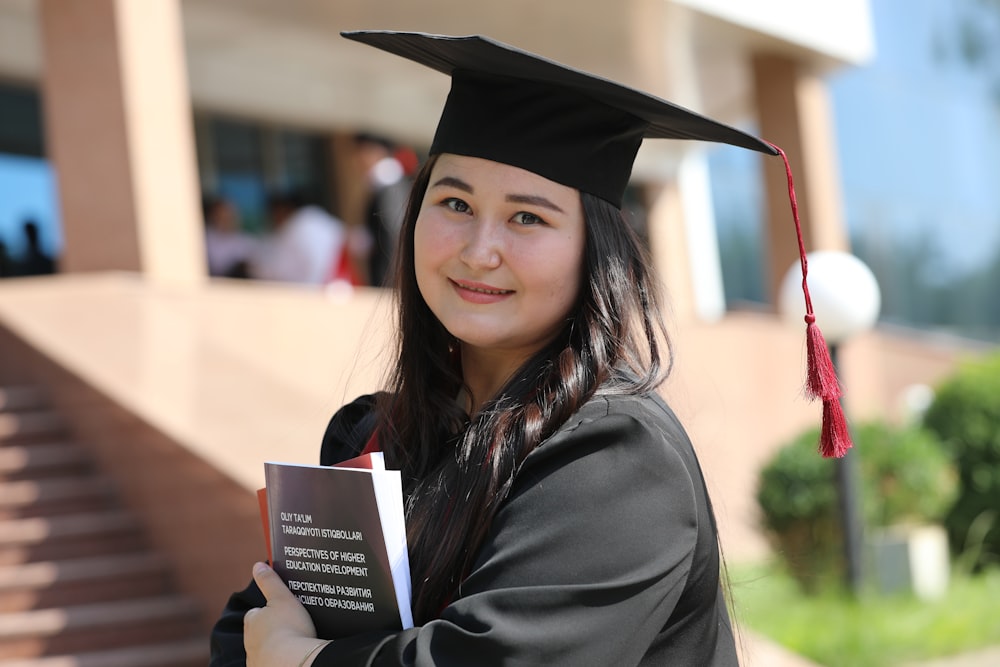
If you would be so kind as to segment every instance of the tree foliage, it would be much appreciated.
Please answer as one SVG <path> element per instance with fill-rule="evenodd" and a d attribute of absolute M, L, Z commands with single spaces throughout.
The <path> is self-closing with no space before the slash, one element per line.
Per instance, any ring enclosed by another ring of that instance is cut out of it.
<path fill-rule="evenodd" d="M 957 465 L 960 483 L 959 495 L 945 522 L 955 551 L 972 550 L 976 553 L 973 565 L 978 566 L 1000 561 L 1000 353 L 984 359 L 968 362 L 938 388 L 935 398 L 924 417 L 925 426 L 940 437 Z"/>

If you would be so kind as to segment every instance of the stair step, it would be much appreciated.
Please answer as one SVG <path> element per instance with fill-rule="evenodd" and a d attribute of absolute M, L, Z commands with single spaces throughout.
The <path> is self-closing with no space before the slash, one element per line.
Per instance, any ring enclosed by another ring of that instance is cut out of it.
<path fill-rule="evenodd" d="M 106 512 L 20 519 L 0 521 L 0 565 L 8 565 L 35 560 L 60 560 L 93 556 L 101 554 L 134 552 L 142 549 L 143 542 L 136 519 L 127 512 Z"/>
<path fill-rule="evenodd" d="M 150 553 L 138 553 L 61 561 L 38 562 L 0 567 L 0 614 L 36 608 L 65 606 L 130 598 L 162 595 L 168 591 L 167 565 L 165 559 Z"/>
<path fill-rule="evenodd" d="M 179 596 L 160 597 L 36 610 L 5 615 L 0 626 L 0 641 L 27 636 L 53 636 L 73 630 L 90 629 L 105 625 L 119 626 L 143 621 L 157 621 L 178 616 L 188 616 L 196 611 L 191 601 Z"/>
<path fill-rule="evenodd" d="M 10 480 L 41 477 L 64 476 L 68 472 L 81 472 L 90 469 L 91 460 L 87 452 L 80 447 L 69 443 L 53 443 L 28 446 L 10 446 L 0 447 L 0 479 Z"/>
<path fill-rule="evenodd" d="M 38 562 L 20 565 L 0 567 L 0 594 L 11 590 L 48 587 L 86 579 L 112 578 L 135 574 L 146 575 L 163 571 L 166 562 L 160 557 L 149 553 L 140 553 L 128 555 L 79 559 L 64 561 Z"/>
<path fill-rule="evenodd" d="M 0 522 L 0 545 L 34 544 L 48 540 L 126 531 L 135 529 L 137 524 L 135 518 L 124 512 L 104 512 L 57 517 L 45 517 L 11 520 Z"/>
<path fill-rule="evenodd" d="M 0 387 L 0 412 L 6 412 L 41 409 L 48 406 L 48 401 L 45 392 L 40 388 L 29 385 L 22 386 L 12 386 Z"/>
<path fill-rule="evenodd" d="M 20 658 L 116 648 L 135 647 L 193 637 L 197 631 L 195 605 L 189 599 L 177 596 L 167 596 L 45 609 L 5 614 L 0 623 L 0 659 Z"/>
<path fill-rule="evenodd" d="M 66 423 L 59 413 L 48 409 L 35 409 L 33 410 L 0 412 L 0 442 L 4 443 L 21 442 L 33 442 L 42 439 L 51 439 L 65 435 L 68 430 Z"/>
<path fill-rule="evenodd" d="M 190 640 L 117 649 L 108 651 L 12 660 L 0 660 L 0 667 L 193 667 L 197 666 L 202 667 L 208 662 L 209 652 L 208 642 L 203 638 Z"/>
<path fill-rule="evenodd" d="M 110 479 L 95 475 L 89 476 L 59 477 L 0 482 L 0 520 L 5 519 L 49 515 L 71 511 L 95 511 L 108 508 L 113 499 L 114 485 Z"/>
<path fill-rule="evenodd" d="M 37 503 L 43 503 L 71 499 L 75 500 L 96 495 L 101 496 L 108 494 L 113 490 L 113 484 L 109 479 L 96 476 L 86 477 L 75 476 L 64 478 L 50 478 L 42 480 L 26 480 L 10 482 L 0 482 L 0 507 L 11 507 Z"/>
<path fill-rule="evenodd" d="M 0 667 L 201 667 L 208 662 L 209 647 L 194 601 L 174 594 L 168 560 L 149 551 L 140 524 L 134 516 L 118 509 L 114 481 L 101 475 L 88 449 L 72 441 L 71 424 L 53 407 L 43 389 L 28 385 L 0 387 Z"/>

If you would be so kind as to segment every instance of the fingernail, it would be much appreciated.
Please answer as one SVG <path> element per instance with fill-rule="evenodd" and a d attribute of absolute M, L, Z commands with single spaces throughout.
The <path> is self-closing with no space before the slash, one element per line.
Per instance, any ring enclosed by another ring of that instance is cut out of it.
<path fill-rule="evenodd" d="M 259 574 L 263 573 L 267 571 L 268 567 L 267 565 L 261 562 L 257 562 L 253 567 L 254 574 Z"/>

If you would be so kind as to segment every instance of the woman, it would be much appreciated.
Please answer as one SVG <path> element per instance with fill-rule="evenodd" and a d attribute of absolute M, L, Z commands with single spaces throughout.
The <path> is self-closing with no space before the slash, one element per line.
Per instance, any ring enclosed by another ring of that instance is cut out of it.
<path fill-rule="evenodd" d="M 330 642 L 318 639 L 306 612 L 269 567 L 257 563 L 250 588 L 232 597 L 213 634 L 213 666 L 242 664 L 257 665 L 657 665 L 736 666 L 736 650 L 720 582 L 716 525 L 697 459 L 683 428 L 655 390 L 671 366 L 651 265 L 618 209 L 636 151 L 644 135 L 727 141 L 773 154 L 773 148 L 752 137 L 648 96 L 484 39 L 393 33 L 352 33 L 347 35 L 451 74 L 453 84 L 426 164 L 416 180 L 403 226 L 397 270 L 400 342 L 392 383 L 385 393 L 359 399 L 334 415 L 323 441 L 321 463 L 330 465 L 377 446 L 403 475 L 416 628 L 392 633 L 373 633 Z"/>

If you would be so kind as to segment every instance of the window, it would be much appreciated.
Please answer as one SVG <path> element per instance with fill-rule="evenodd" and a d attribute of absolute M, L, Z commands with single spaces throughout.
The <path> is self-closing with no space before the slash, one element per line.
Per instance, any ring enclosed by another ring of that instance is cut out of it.
<path fill-rule="evenodd" d="M 199 116 L 195 123 L 199 168 L 202 192 L 222 196 L 234 202 L 239 208 L 244 229 L 259 233 L 267 230 L 266 203 L 268 194 L 274 191 L 294 191 L 309 201 L 330 210 L 332 206 L 327 155 L 328 139 L 324 134 L 216 116 Z"/>

